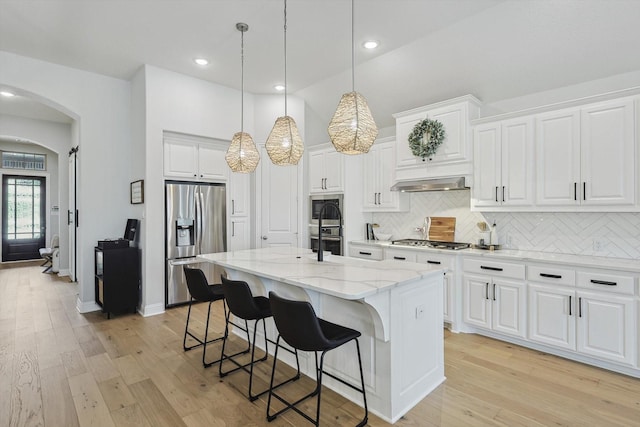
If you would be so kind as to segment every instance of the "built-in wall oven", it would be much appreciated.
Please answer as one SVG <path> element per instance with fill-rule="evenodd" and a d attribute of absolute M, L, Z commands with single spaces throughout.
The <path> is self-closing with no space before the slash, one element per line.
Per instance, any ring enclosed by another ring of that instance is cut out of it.
<path fill-rule="evenodd" d="M 318 249 L 318 233 L 322 232 L 323 249 L 330 252 L 335 255 L 343 255 L 343 223 L 340 221 L 341 215 L 344 215 L 343 202 L 343 194 L 310 195 L 310 207 L 309 211 L 310 219 L 309 223 L 310 247 L 316 253 Z M 326 202 L 330 202 L 338 206 L 339 211 L 330 205 L 325 208 L 322 217 L 322 230 L 319 230 L 319 216 L 323 206 Z"/>

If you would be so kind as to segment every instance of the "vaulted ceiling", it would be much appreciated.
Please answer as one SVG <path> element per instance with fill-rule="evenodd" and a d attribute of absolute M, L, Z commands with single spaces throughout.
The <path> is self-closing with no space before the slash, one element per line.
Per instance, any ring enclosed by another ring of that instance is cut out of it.
<path fill-rule="evenodd" d="M 640 70 L 640 0 L 355 0 L 355 88 L 366 97 L 380 128 L 393 125 L 392 113 L 470 93 L 487 103 L 611 76 Z M 284 81 L 283 22 L 283 0 L 83 0 L 1 0 L 0 5 L 0 50 L 128 80 L 142 64 L 148 64 L 235 88 L 240 88 L 240 34 L 234 25 L 243 21 L 251 27 L 245 36 L 245 90 L 256 94 L 276 93 L 273 86 Z M 328 122 L 342 93 L 351 91 L 351 3 L 347 0 L 288 0 L 288 29 L 287 75 L 289 92 L 300 96 L 320 119 Z M 0 114 L 30 115 L 28 103 L 20 107 L 1 100 Z M 367 39 L 379 40 L 380 48 L 367 52 L 360 44 Z M 204 68 L 193 64 L 194 57 L 206 57 L 212 62 Z M 45 112 L 32 112 L 42 118 Z"/>

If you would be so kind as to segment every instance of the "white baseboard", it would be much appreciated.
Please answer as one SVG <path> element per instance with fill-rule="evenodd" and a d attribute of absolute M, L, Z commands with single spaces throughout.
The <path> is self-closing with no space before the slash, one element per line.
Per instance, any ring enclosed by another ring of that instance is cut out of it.
<path fill-rule="evenodd" d="M 61 269 L 57 274 L 62 277 L 68 277 L 70 274 L 69 270 L 67 269 Z"/>
<path fill-rule="evenodd" d="M 151 304 L 140 308 L 138 312 L 144 317 L 147 317 L 156 315 L 161 314 L 165 312 L 165 307 L 163 303 L 159 303 L 157 304 Z"/>
<path fill-rule="evenodd" d="M 94 301 L 82 302 L 78 297 L 76 305 L 77 310 L 81 313 L 86 313 L 90 312 L 99 311 L 101 310 L 101 307 Z"/>

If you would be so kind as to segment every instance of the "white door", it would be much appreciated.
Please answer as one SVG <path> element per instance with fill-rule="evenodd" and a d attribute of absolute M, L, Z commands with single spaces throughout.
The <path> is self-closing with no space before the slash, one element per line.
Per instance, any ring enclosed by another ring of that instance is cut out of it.
<path fill-rule="evenodd" d="M 503 205 L 516 205 L 520 206 L 533 205 L 533 165 L 534 161 L 533 138 L 533 127 L 532 118 L 522 118 L 514 120 L 502 122 L 501 165 L 502 188 L 500 192 Z"/>
<path fill-rule="evenodd" d="M 260 205 L 258 211 L 261 217 L 261 230 L 260 234 L 261 247 L 280 246 L 301 246 L 298 237 L 298 169 L 302 166 L 279 166 L 272 163 L 263 145 L 261 149 L 260 176 Z"/>
<path fill-rule="evenodd" d="M 374 145 L 367 154 L 363 154 L 363 193 L 362 195 L 364 208 L 375 209 L 378 205 L 379 175 L 378 171 L 379 161 L 379 146 Z"/>
<path fill-rule="evenodd" d="M 317 151 L 309 151 L 309 185 L 311 193 L 321 193 L 325 191 L 326 184 L 325 181 L 325 167 L 324 163 L 325 159 L 325 154 L 323 150 Z"/>
<path fill-rule="evenodd" d="M 536 150 L 537 154 L 536 163 L 537 170 L 536 179 L 536 204 L 541 205 L 550 205 L 571 206 L 579 204 L 580 192 L 579 186 L 580 174 L 580 110 L 572 109 L 543 114 L 536 117 Z"/>
<path fill-rule="evenodd" d="M 223 180 L 226 180 L 229 172 L 229 168 L 226 162 L 225 157 L 226 152 L 218 147 L 210 146 L 206 144 L 199 144 L 198 153 L 198 171 L 200 179 Z"/>
<path fill-rule="evenodd" d="M 432 163 L 445 162 L 461 161 L 468 158 L 467 147 L 467 140 L 466 131 L 467 129 L 464 106 L 458 105 L 440 108 L 436 110 L 429 111 L 428 115 L 430 119 L 439 121 L 445 127 L 445 139 L 431 160 Z"/>
<path fill-rule="evenodd" d="M 230 226 L 228 232 L 228 237 L 227 241 L 228 245 L 228 250 L 231 251 L 241 250 L 250 248 L 249 222 L 246 217 L 232 217 L 230 220 Z"/>
<path fill-rule="evenodd" d="M 378 202 L 379 206 L 387 208 L 399 207 L 399 192 L 390 190 L 393 184 L 395 176 L 395 154 L 396 150 L 395 143 L 391 142 L 381 144 L 378 148 L 378 158 L 377 162 L 378 168 L 378 190 L 379 188 Z"/>
<path fill-rule="evenodd" d="M 497 206 L 501 204 L 501 197 L 499 193 L 499 188 L 501 185 L 501 154 L 500 150 L 501 144 L 501 139 L 500 124 L 493 123 L 477 126 L 474 130 L 474 184 L 472 188 L 472 202 L 475 207 L 488 206 Z"/>
<path fill-rule="evenodd" d="M 71 281 L 75 282 L 77 279 L 76 269 L 77 261 L 76 259 L 77 255 L 76 242 L 77 238 L 76 215 L 77 205 L 76 201 L 77 197 L 77 186 L 78 184 L 76 178 L 78 165 L 77 146 L 75 150 L 69 157 L 69 179 L 68 183 L 69 187 L 69 203 L 67 215 L 68 230 L 69 236 L 69 276 Z"/>
<path fill-rule="evenodd" d="M 487 328 L 491 328 L 491 308 L 489 296 L 489 286 L 490 278 L 481 276 L 465 275 L 463 286 L 464 321 L 472 325 Z"/>
<path fill-rule="evenodd" d="M 164 138 L 164 175 L 181 178 L 192 179 L 197 178 L 198 160 L 198 148 L 196 143 L 168 138 Z"/>
<path fill-rule="evenodd" d="M 229 172 L 229 183 L 227 191 L 229 199 L 227 208 L 228 210 L 229 216 L 238 217 L 244 217 L 249 216 L 251 183 L 252 174 Z"/>
<path fill-rule="evenodd" d="M 575 332 L 577 315 L 576 310 L 575 291 L 568 288 L 554 287 L 528 283 L 529 293 L 529 339 L 538 342 L 569 350 L 576 350 L 576 336 Z"/>
<path fill-rule="evenodd" d="M 627 99 L 597 104 L 582 110 L 581 117 L 581 142 L 582 204 L 589 205 L 631 205 L 635 202 L 634 167 L 634 114 L 633 101 Z"/>
<path fill-rule="evenodd" d="M 634 352 L 633 347 L 638 335 L 634 339 L 634 298 L 628 297 L 604 295 L 596 293 L 578 292 L 578 333 L 577 348 L 580 352 L 621 363 L 632 364 Z"/>
<path fill-rule="evenodd" d="M 525 325 L 526 321 L 526 296 L 524 283 L 505 281 L 501 280 L 493 283 L 491 293 L 493 302 L 492 311 L 492 327 L 495 331 L 515 336 L 524 337 L 526 333 L 526 329 Z"/>
<path fill-rule="evenodd" d="M 344 167 L 343 166 L 344 154 L 338 152 L 332 147 L 325 152 L 324 160 L 325 180 L 325 190 L 330 193 L 335 193 L 344 191 L 343 178 Z"/>

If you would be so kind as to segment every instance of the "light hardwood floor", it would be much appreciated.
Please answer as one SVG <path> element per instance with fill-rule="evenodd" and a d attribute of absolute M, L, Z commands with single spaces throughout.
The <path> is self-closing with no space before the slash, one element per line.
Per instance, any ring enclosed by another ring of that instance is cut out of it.
<path fill-rule="evenodd" d="M 267 426 L 293 426 L 308 425 L 297 414 L 289 413 L 268 424 L 265 419 L 266 396 L 252 403 L 245 399 L 247 377 L 240 373 L 219 379 L 216 366 L 205 370 L 200 363 L 201 349 L 183 352 L 181 342 L 186 313 L 186 308 L 171 309 L 164 314 L 147 318 L 131 314 L 117 315 L 108 321 L 101 313 L 79 314 L 75 309 L 77 285 L 42 272 L 38 266 L 0 269 L 0 426 Z M 446 382 L 420 403 L 398 422 L 398 426 L 640 426 L 640 380 L 479 336 L 446 332 L 445 339 Z M 360 408 L 331 392 L 323 392 L 322 426 L 354 425 L 361 413 Z M 220 331 L 222 326 L 221 306 L 217 304 L 213 329 Z M 257 369 L 261 378 L 266 380 L 271 365 L 268 361 Z M 369 426 L 385 426 L 389 424 L 370 414 Z M 291 386 L 293 392 L 313 384 L 304 379 Z M 194 316 L 203 320 L 205 305 L 199 305 Z"/>

